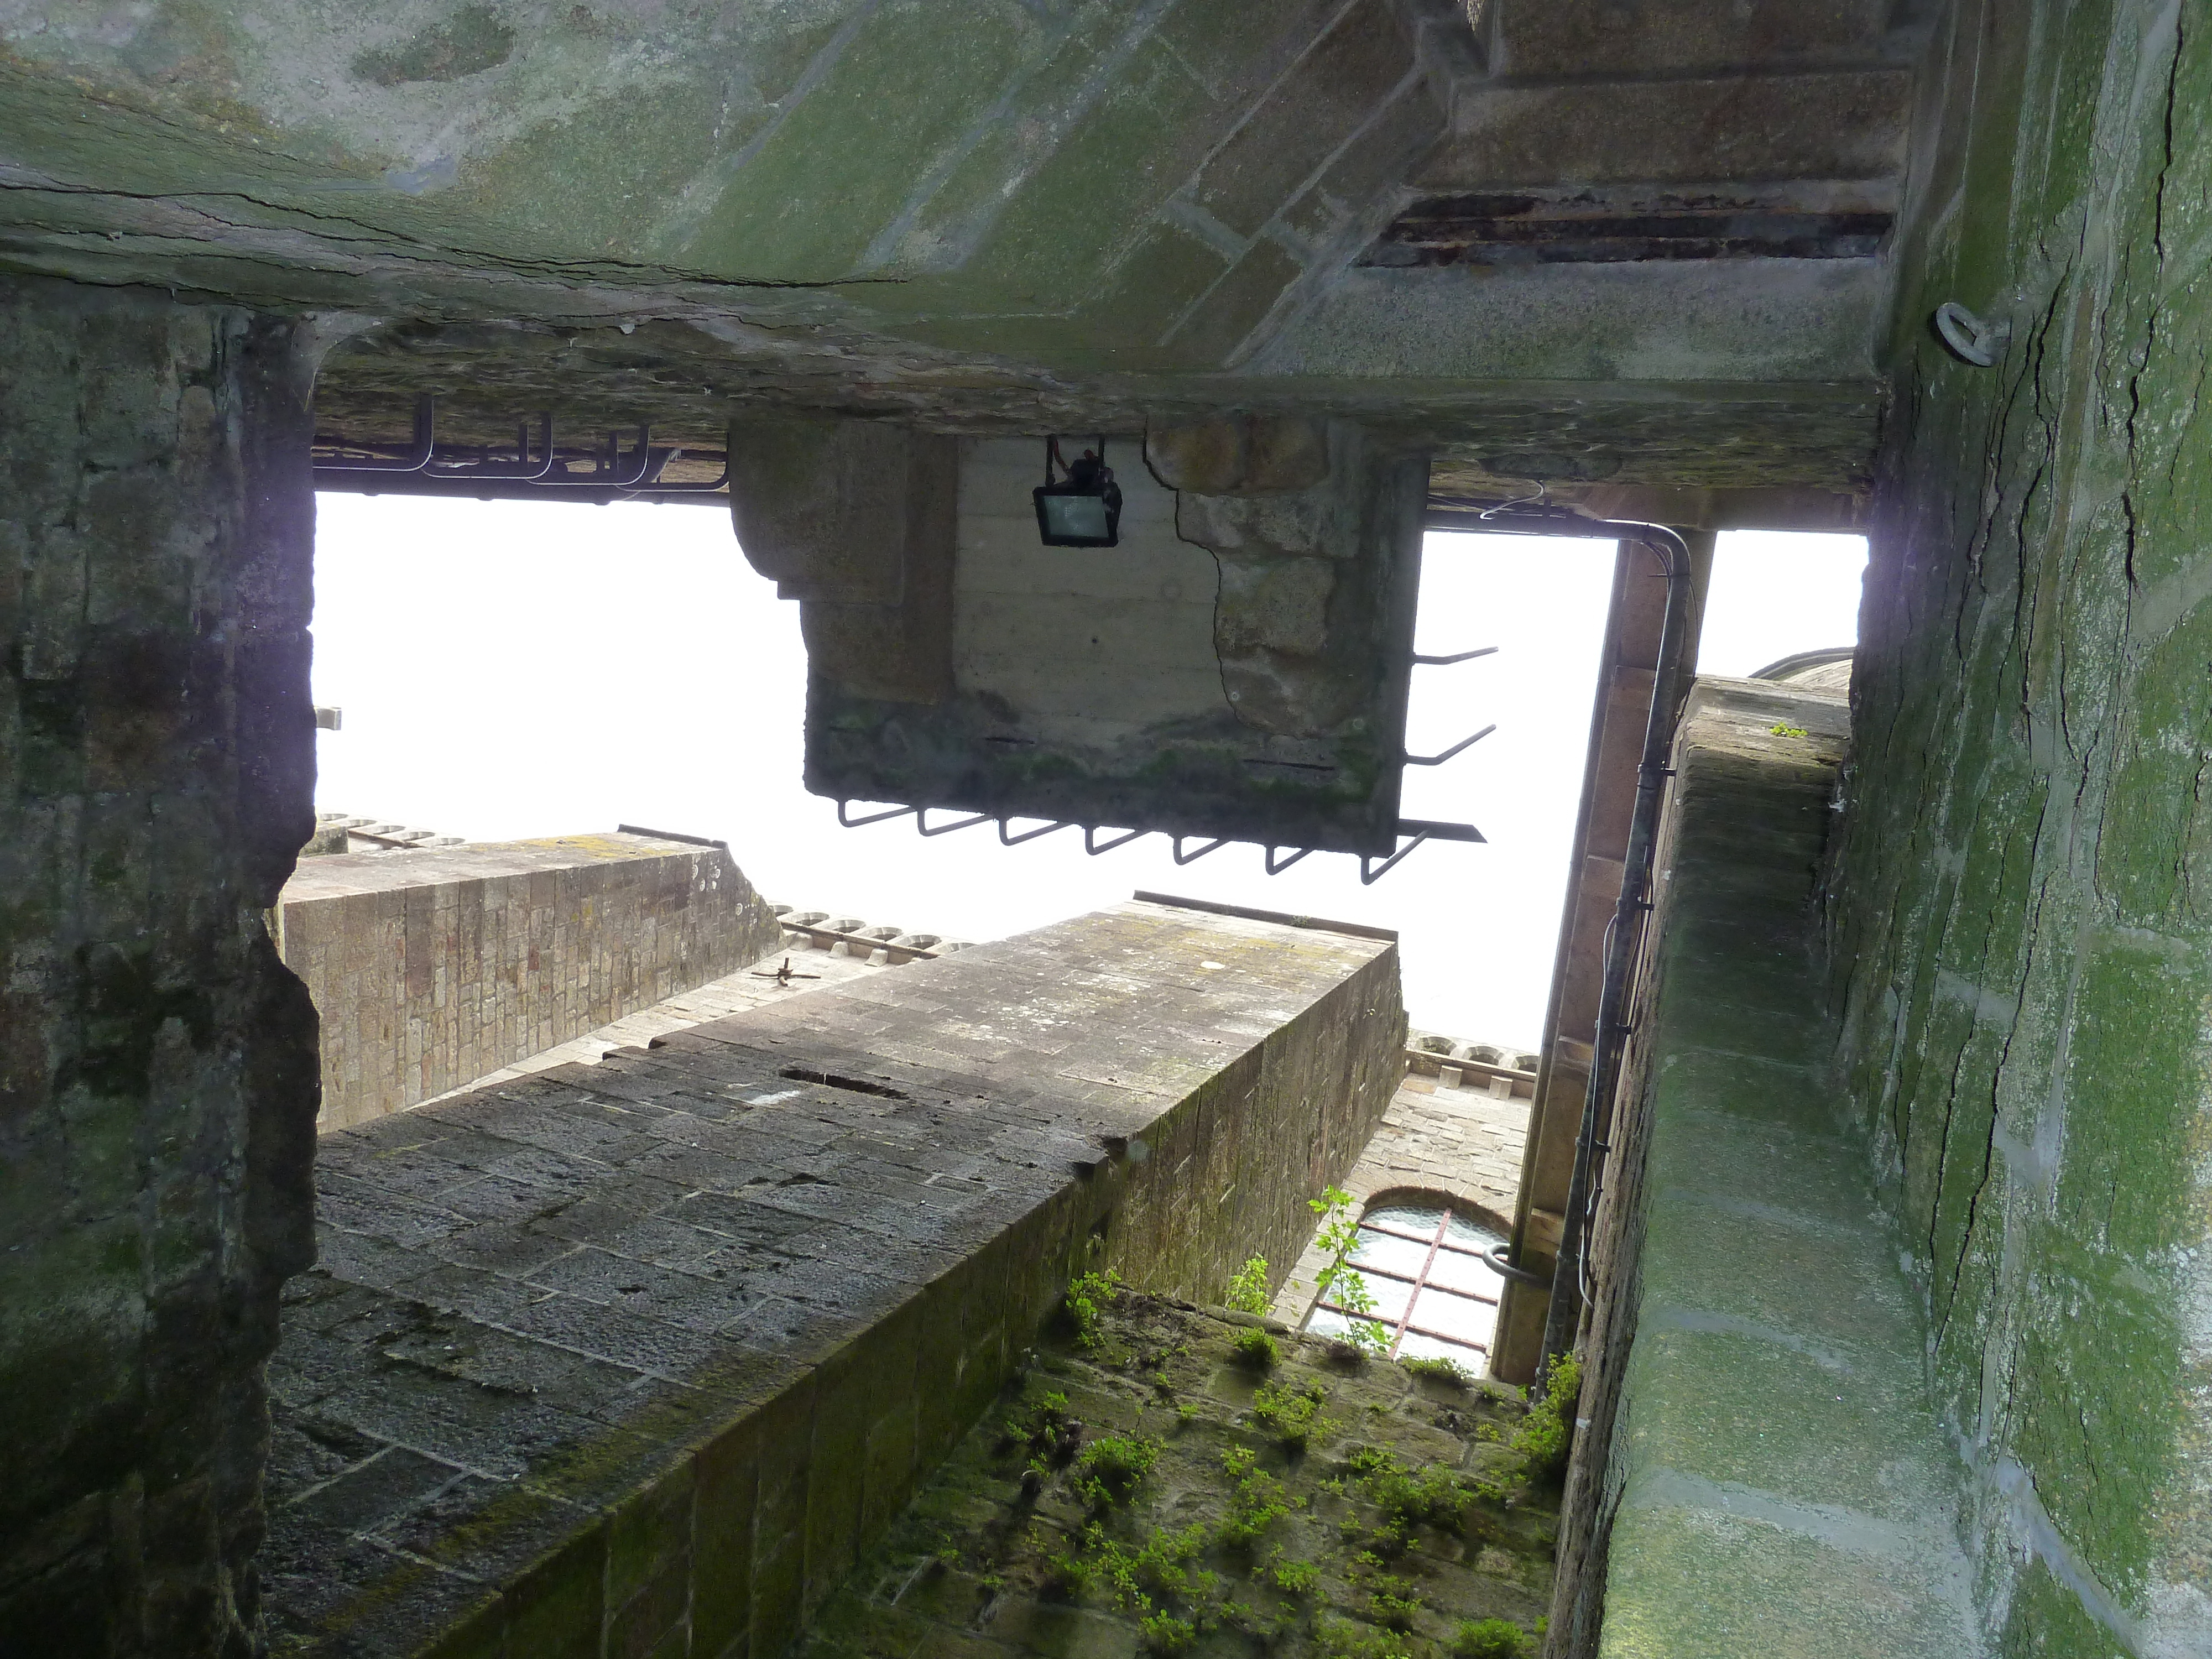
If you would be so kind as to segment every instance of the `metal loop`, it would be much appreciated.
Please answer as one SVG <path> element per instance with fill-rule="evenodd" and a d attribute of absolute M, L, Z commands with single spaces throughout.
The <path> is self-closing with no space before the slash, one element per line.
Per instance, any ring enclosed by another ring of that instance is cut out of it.
<path fill-rule="evenodd" d="M 1310 854 L 1313 849 L 1310 848 L 1294 850 L 1289 858 L 1278 862 L 1275 856 L 1276 848 L 1271 845 L 1265 848 L 1266 872 L 1271 876 L 1281 873 Z"/>
<path fill-rule="evenodd" d="M 918 831 L 925 837 L 941 836 L 989 821 L 992 816 L 988 813 L 978 814 L 956 822 L 933 829 L 927 825 L 926 815 L 928 809 L 925 807 L 917 807 L 914 809 Z"/>
<path fill-rule="evenodd" d="M 1086 854 L 1095 856 L 1127 844 L 1150 832 L 1141 828 L 1131 830 L 1103 845 L 1095 842 L 1096 828 L 1085 825 L 1084 832 Z"/>
<path fill-rule="evenodd" d="M 435 448 L 435 398 L 428 393 L 417 396 L 415 410 L 413 442 L 407 459 L 401 461 L 317 461 L 313 464 L 317 470 L 338 471 L 411 473 L 422 471 L 428 465 Z"/>
<path fill-rule="evenodd" d="M 1174 836 L 1172 851 L 1175 862 L 1178 866 L 1187 865 L 1227 844 L 1227 838 L 1216 838 L 1188 854 L 1184 854 L 1182 844 L 1185 837 L 1179 835 Z"/>
<path fill-rule="evenodd" d="M 841 826 L 849 829 L 860 827 L 896 818 L 911 812 L 918 812 L 919 809 L 911 806 L 902 805 L 855 819 L 848 816 L 849 799 L 841 798 L 838 802 L 838 817 Z"/>
<path fill-rule="evenodd" d="M 1008 832 L 1008 819 L 1002 817 L 998 820 L 999 837 L 1003 846 L 1012 847 L 1071 826 L 1067 821 L 1049 822 L 1040 828 L 1010 836 Z"/>
<path fill-rule="evenodd" d="M 1438 765 L 1448 761 L 1497 729 L 1496 724 L 1492 723 L 1438 754 L 1428 757 L 1417 757 L 1408 754 L 1402 757 L 1405 764 L 1429 766 Z"/>
<path fill-rule="evenodd" d="M 1363 855 L 1361 859 L 1361 882 L 1363 885 L 1370 885 L 1387 873 L 1430 838 L 1426 832 L 1416 833 L 1406 846 L 1399 848 L 1376 866 L 1370 856 Z"/>

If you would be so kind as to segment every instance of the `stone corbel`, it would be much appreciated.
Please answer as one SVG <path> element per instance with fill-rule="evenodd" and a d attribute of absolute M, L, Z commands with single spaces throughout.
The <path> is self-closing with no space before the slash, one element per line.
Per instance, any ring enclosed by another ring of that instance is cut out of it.
<path fill-rule="evenodd" d="M 751 416 L 732 423 L 728 440 L 733 523 L 741 550 L 757 572 L 776 581 L 779 597 L 799 600 L 810 669 L 857 696 L 902 702 L 937 704 L 952 694 L 951 619 L 958 469 L 957 440 L 884 423 L 833 416 Z"/>

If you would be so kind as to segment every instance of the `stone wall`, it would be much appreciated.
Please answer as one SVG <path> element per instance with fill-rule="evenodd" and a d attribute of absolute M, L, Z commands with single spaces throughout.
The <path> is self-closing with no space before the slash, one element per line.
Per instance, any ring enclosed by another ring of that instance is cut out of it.
<path fill-rule="evenodd" d="M 1589 1266 L 1593 1304 L 1579 1350 L 1584 1368 L 1547 1659 L 1771 1659 L 1777 1655 L 1884 1655 L 1886 1659 L 1972 1659 L 1982 1653 L 1957 1527 L 1957 1466 L 1921 1371 L 1925 1325 L 1872 1193 L 1865 1135 L 1826 1070 L 1836 1033 L 1821 994 L 1815 890 L 1848 725 L 1843 699 L 1759 682 L 1698 680 L 1686 710 L 1658 849 L 1658 907 L 1644 942 L 1623 1087 L 1607 1125 Z"/>
<path fill-rule="evenodd" d="M 2212 156 L 2201 116 L 2212 103 L 2212 36 L 2197 6 L 2130 0 L 2100 8 L 1963 0 L 1942 32 L 1927 83 L 1897 329 L 1895 412 L 1881 476 L 1856 678 L 1856 747 L 1832 915 L 1852 1101 L 1874 1139 L 1884 1197 L 1930 1316 L 1931 1370 L 1948 1425 L 1972 1464 L 1978 1597 L 2006 1651 L 2063 1656 L 2212 1651 L 2212 1108 L 2207 1108 L 2205 1010 L 2212 995 L 2212 808 L 2203 787 L 2212 750 L 2211 408 L 2202 391 L 2212 337 Z M 2012 328 L 1994 368 L 1972 368 L 1936 342 L 1930 313 L 1952 300 Z"/>
<path fill-rule="evenodd" d="M 282 895 L 283 959 L 307 983 L 322 1019 L 323 1129 L 351 1126 L 433 1097 L 756 961 L 781 937 L 775 919 L 725 851 L 620 832 L 387 853 L 354 853 L 305 861 Z"/>
<path fill-rule="evenodd" d="M 274 1385 L 280 1404 L 270 1564 L 273 1622 L 283 1651 L 478 1656 L 776 1653 L 997 1395 L 1073 1273 L 1099 1267 L 1189 1297 L 1217 1298 L 1247 1255 L 1291 1261 L 1313 1222 L 1304 1200 L 1351 1166 L 1397 1082 L 1404 1032 L 1394 945 L 1342 934 L 1134 903 L 668 1035 L 655 1043 L 325 1136 L 319 1161 L 321 1264 L 291 1286 Z"/>
<path fill-rule="evenodd" d="M 316 1107 L 315 1013 L 261 924 L 313 827 L 313 721 L 307 681 L 313 503 L 307 470 L 309 363 L 290 328 L 234 309 L 186 306 L 150 293 L 5 279 L 0 295 L 0 452 L 9 495 L 0 547 L 8 663 L 0 678 L 0 937 L 8 969 L 0 998 L 0 1642 L 14 1651 L 186 1658 L 247 1651 L 259 1618 L 252 1556 L 262 1534 L 261 1476 L 268 1430 L 260 1364 L 275 1340 L 277 1285 L 312 1260 L 308 1173 Z"/>

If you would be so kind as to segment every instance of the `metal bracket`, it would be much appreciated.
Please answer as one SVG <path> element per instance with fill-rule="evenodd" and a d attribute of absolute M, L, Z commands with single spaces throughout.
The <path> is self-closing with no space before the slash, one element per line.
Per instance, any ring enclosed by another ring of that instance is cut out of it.
<path fill-rule="evenodd" d="M 1184 836 L 1177 835 L 1173 837 L 1173 859 L 1177 866 L 1187 865 L 1227 844 L 1227 838 L 1216 838 L 1187 854 L 1183 850 Z"/>
<path fill-rule="evenodd" d="M 1413 851 L 1431 839 L 1427 831 L 1416 832 L 1407 845 L 1395 850 L 1377 866 L 1370 855 L 1362 855 L 1360 880 L 1363 885 L 1370 885 L 1395 867 Z"/>
<path fill-rule="evenodd" d="M 1401 757 L 1406 764 L 1428 766 L 1441 765 L 1497 729 L 1496 724 L 1492 723 L 1438 754 L 1429 757 L 1418 757 L 1407 754 Z"/>
<path fill-rule="evenodd" d="M 539 487 L 548 489 L 634 489 L 641 483 L 652 463 L 649 426 L 640 425 L 635 470 L 629 478 L 610 476 L 619 471 L 622 461 L 620 434 L 610 433 L 607 467 L 580 477 L 568 475 L 550 476 L 538 482 Z"/>
<path fill-rule="evenodd" d="M 989 821 L 992 815 L 986 813 L 979 814 L 933 829 L 927 824 L 927 807 L 914 808 L 918 831 L 924 836 L 935 836 L 947 834 Z"/>
<path fill-rule="evenodd" d="M 918 812 L 919 809 L 910 806 L 896 806 L 888 811 L 875 813 L 855 819 L 848 816 L 849 800 L 841 798 L 838 802 L 838 817 L 841 826 L 848 829 L 860 827 L 902 817 L 910 812 Z"/>
<path fill-rule="evenodd" d="M 1275 855 L 1277 849 L 1273 845 L 1265 847 L 1266 872 L 1271 876 L 1279 874 L 1309 855 L 1314 850 L 1310 848 L 1294 850 L 1289 858 L 1278 861 Z"/>
<path fill-rule="evenodd" d="M 1448 665 L 1479 658 L 1497 653 L 1499 647 L 1493 646 L 1448 655 L 1414 654 L 1411 660 L 1416 665 Z"/>
<path fill-rule="evenodd" d="M 1012 847 L 1071 826 L 1067 821 L 1049 822 L 1040 828 L 1009 836 L 1007 818 L 998 819 L 999 837 L 1003 846 Z"/>
<path fill-rule="evenodd" d="M 435 398 L 428 393 L 418 396 L 415 406 L 413 438 L 408 459 L 399 461 L 314 461 L 315 470 L 357 472 L 420 472 L 427 469 L 435 448 Z"/>
<path fill-rule="evenodd" d="M 1097 843 L 1095 840 L 1097 830 L 1094 826 L 1085 826 L 1084 836 L 1086 853 L 1094 856 L 1112 850 L 1135 840 L 1150 832 L 1144 829 L 1134 829 L 1102 845 Z"/>

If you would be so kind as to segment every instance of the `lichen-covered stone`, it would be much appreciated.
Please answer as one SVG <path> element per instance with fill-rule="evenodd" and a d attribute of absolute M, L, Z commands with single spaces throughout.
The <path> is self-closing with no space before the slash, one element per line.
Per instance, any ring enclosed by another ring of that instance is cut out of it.
<path fill-rule="evenodd" d="M 313 720 L 307 681 L 313 501 L 307 465 L 309 361 L 290 325 L 147 293 L 0 281 L 0 444 L 9 499 L 0 535 L 0 610 L 8 654 L 0 693 L 0 1645 L 24 1652 L 202 1656 L 248 1651 L 260 1624 L 255 1571 L 268 1423 L 260 1366 L 275 1341 L 278 1285 L 312 1259 L 308 1174 L 317 1102 L 316 1018 L 301 984 L 283 968 L 262 921 L 313 828 Z"/>
<path fill-rule="evenodd" d="M 1502 1384 L 1417 1376 L 1391 1363 L 1339 1358 L 1331 1344 L 1274 1329 L 1272 1362 L 1251 1356 L 1255 1328 L 1133 1291 L 1102 1290 L 1084 1327 L 1062 1322 L 1025 1359 L 1021 1374 L 810 1625 L 799 1659 L 886 1659 L 918 1651 L 1006 1659 L 1133 1659 L 1137 1654 L 1431 1656 L 1449 1652 L 1463 1623 L 1497 1619 L 1533 1635 L 1549 1595 L 1558 1492 L 1511 1444 L 1524 1411 L 1518 1391 Z M 1274 1403 L 1288 1399 L 1311 1411 L 1307 1427 L 1291 1436 Z M 1111 1471 L 1143 1466 L 1133 1480 Z"/>

